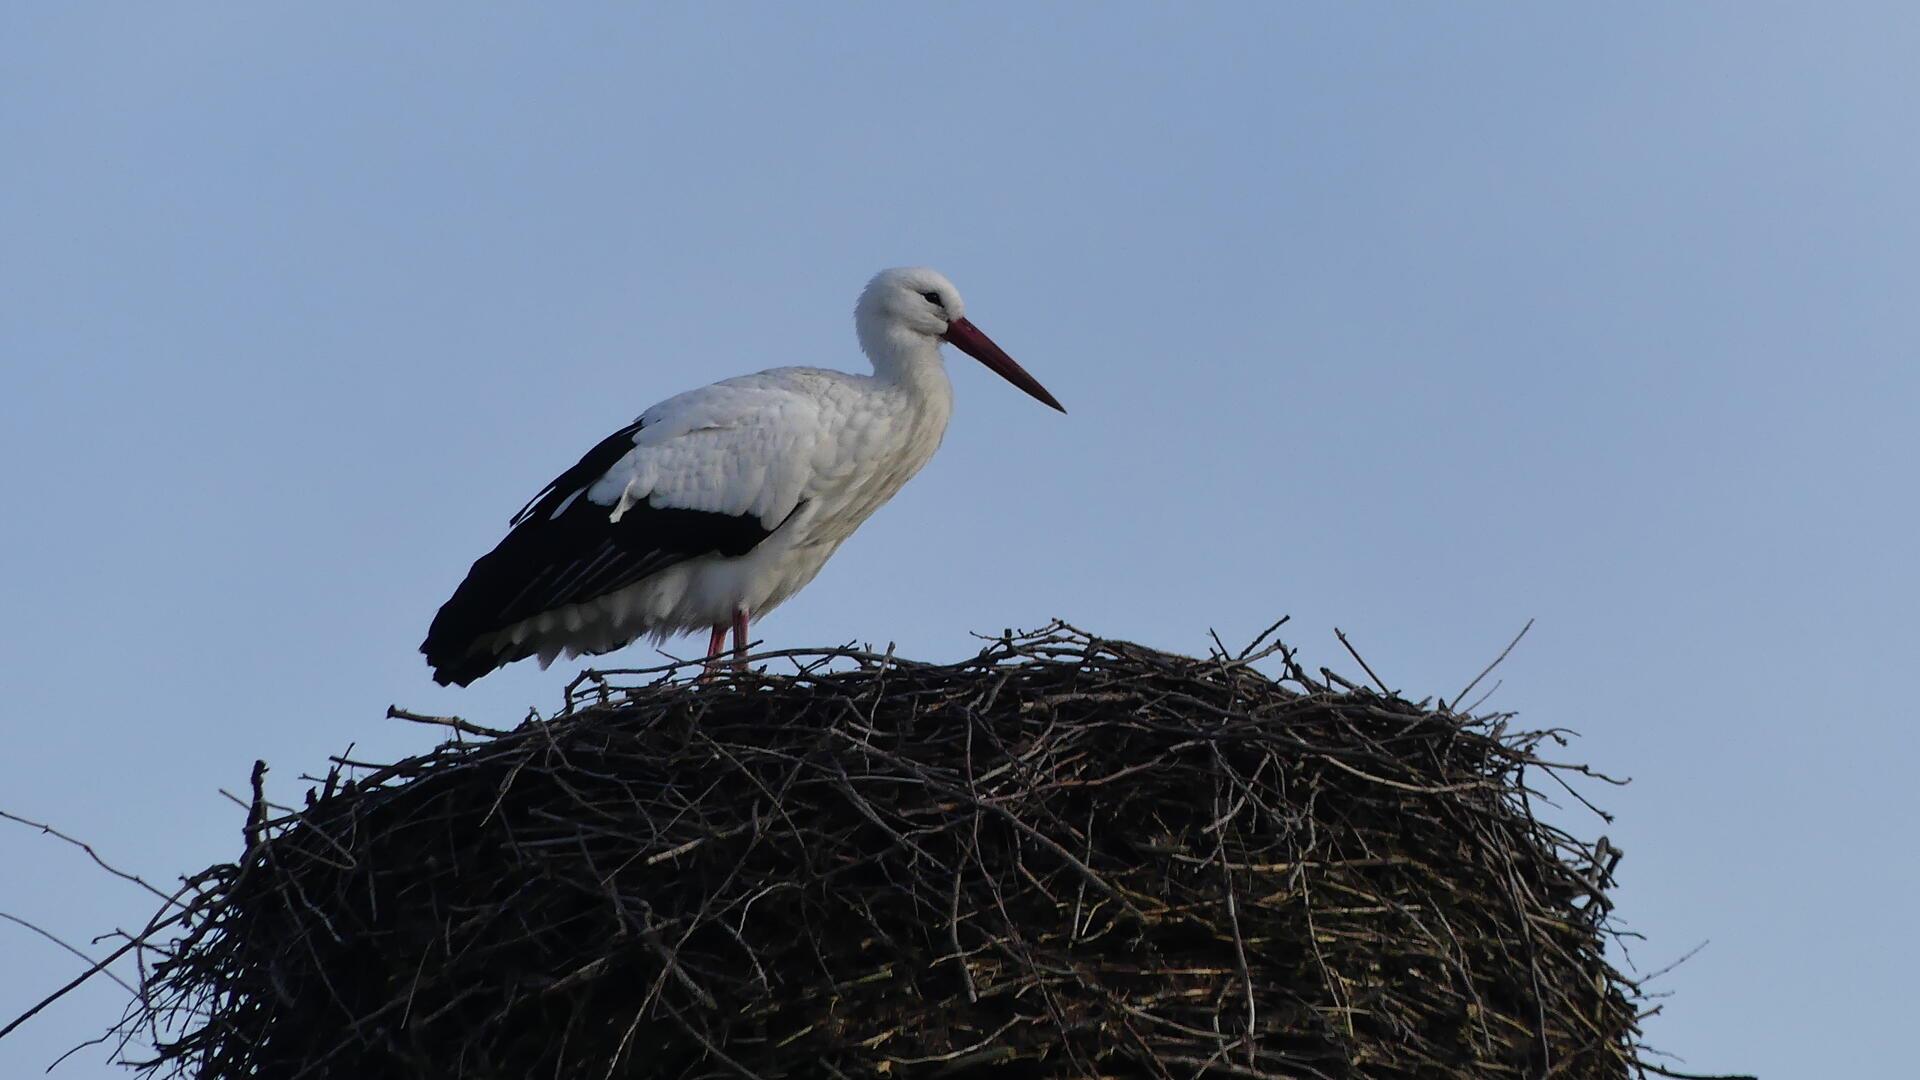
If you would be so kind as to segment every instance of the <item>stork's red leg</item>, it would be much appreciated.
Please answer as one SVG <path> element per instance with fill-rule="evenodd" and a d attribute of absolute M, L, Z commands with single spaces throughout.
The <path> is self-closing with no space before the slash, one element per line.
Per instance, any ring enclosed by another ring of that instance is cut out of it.
<path fill-rule="evenodd" d="M 734 650 L 734 665 L 737 671 L 744 672 L 747 668 L 746 661 L 749 627 L 749 614 L 744 606 L 736 609 L 733 620 Z"/>
<path fill-rule="evenodd" d="M 713 675 L 717 671 L 720 656 L 726 640 L 727 627 L 723 625 L 714 627 L 711 631 L 703 678 Z"/>

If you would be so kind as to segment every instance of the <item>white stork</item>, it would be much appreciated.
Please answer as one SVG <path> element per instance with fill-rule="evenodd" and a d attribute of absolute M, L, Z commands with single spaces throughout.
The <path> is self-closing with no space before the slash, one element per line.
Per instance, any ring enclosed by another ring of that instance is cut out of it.
<path fill-rule="evenodd" d="M 750 618 L 763 616 L 807 584 L 841 544 L 931 458 L 944 435 L 953 399 L 939 346 L 950 342 L 1041 402 L 1066 411 L 1045 388 L 964 317 L 963 300 L 945 276 L 926 268 L 883 270 L 865 288 L 854 311 L 858 339 L 874 370 L 871 376 L 802 367 L 779 368 L 726 380 L 670 398 L 602 441 L 537 494 L 511 521 L 511 530 L 492 552 L 480 558 L 436 616 L 421 647 L 438 683 L 464 686 L 506 664 L 537 656 L 543 668 L 558 657 L 609 652 L 645 636 L 659 642 L 681 633 L 709 629 L 708 664 L 717 664 L 730 627 L 737 664 L 744 655 Z"/>

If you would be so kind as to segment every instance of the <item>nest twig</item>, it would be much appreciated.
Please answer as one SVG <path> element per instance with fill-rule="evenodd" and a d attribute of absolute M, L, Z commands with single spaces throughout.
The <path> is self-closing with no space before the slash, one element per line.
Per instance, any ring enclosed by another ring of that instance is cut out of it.
<path fill-rule="evenodd" d="M 1544 735 L 1313 679 L 1279 649 L 1279 681 L 1253 666 L 1276 648 L 1192 660 L 1055 626 L 998 640 L 963 664 L 929 665 L 849 649 L 789 655 L 798 673 L 741 675 L 696 685 L 667 671 L 583 676 L 562 715 L 503 733 L 442 717 L 457 741 L 349 779 L 336 769 L 300 811 L 253 815 L 244 857 L 196 877 L 185 929 L 153 970 L 131 1020 L 157 1035 L 152 1074 L 234 1079 L 822 1076 L 1626 1077 L 1639 1066 L 1635 986 L 1604 959 L 1612 849 L 1588 845 L 1531 813 L 1530 777 L 1569 770 L 1535 756 Z"/>

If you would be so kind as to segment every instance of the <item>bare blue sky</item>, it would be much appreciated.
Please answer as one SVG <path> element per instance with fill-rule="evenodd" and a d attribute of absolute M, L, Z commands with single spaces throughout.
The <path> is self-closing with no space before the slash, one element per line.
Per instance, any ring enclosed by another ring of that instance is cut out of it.
<path fill-rule="evenodd" d="M 1338 667 L 1337 625 L 1413 696 L 1458 690 L 1530 616 L 1540 622 L 1506 666 L 1497 704 L 1584 734 L 1567 753 L 1636 781 L 1603 797 L 1626 855 L 1618 898 L 1646 970 L 1713 943 L 1655 986 L 1676 995 L 1649 1033 L 1697 1069 L 1761 1069 L 1768 1077 L 1905 1076 L 1916 997 L 1914 723 L 1905 695 L 1916 655 L 1915 463 L 1920 460 L 1920 19 L 1911 5 L 1627 4 L 1580 12 L 1532 6 L 900 5 L 543 8 L 11 5 L 0 10 L 0 452 L 0 807 L 52 821 L 157 881 L 235 853 L 241 817 L 220 795 L 265 756 L 280 797 L 349 742 L 375 757 L 425 749 L 432 734 L 381 719 L 389 702 L 501 723 L 555 702 L 569 671 L 516 667 L 462 693 L 435 688 L 414 650 L 431 613 L 522 500 L 593 441 L 662 396 L 722 376 L 790 362 L 859 367 L 849 310 L 873 269 L 913 261 L 949 272 L 979 322 L 1069 405 L 1058 417 L 958 357 L 956 421 L 939 458 L 763 630 L 779 646 L 874 640 L 929 659 L 969 652 L 968 633 L 1065 617 L 1094 631 L 1193 652 L 1291 613 L 1290 640 Z M 0 827 L 0 907 L 76 940 L 142 919 L 152 905 L 54 841 Z M 100 983 L 0 1044 L 0 1075 L 29 1076 L 118 1011 L 118 990 Z M 0 922 L 0 1014 L 9 1017 L 76 971 L 76 960 Z M 55 1075 L 117 1076 L 94 1048 Z"/>

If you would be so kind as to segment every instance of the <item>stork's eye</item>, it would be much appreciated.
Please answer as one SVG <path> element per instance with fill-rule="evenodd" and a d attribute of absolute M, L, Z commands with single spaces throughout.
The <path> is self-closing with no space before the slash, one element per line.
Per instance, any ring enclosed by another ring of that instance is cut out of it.
<path fill-rule="evenodd" d="M 922 297 L 935 305 L 935 306 L 944 307 L 939 293 L 932 291 L 922 292 Z"/>

